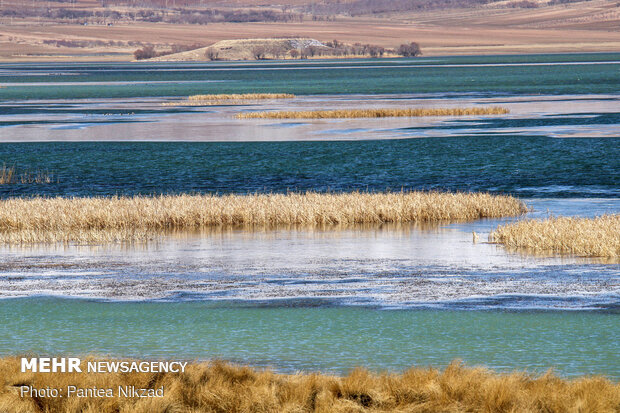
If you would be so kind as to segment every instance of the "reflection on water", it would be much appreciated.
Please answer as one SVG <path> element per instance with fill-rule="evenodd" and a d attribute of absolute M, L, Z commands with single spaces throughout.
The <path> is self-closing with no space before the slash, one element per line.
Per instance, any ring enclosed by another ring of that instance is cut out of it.
<path fill-rule="evenodd" d="M 162 106 L 162 103 L 182 101 L 176 98 L 97 99 L 8 101 L 0 105 L 1 142 L 41 141 L 136 141 L 279 141 L 387 139 L 425 137 L 453 137 L 486 134 L 563 137 L 620 137 L 618 106 L 620 102 L 618 95 L 592 95 L 484 97 L 475 95 L 451 97 L 445 94 L 426 95 L 354 95 L 304 96 L 291 99 L 200 107 Z M 340 109 L 361 108 L 440 108 L 480 106 L 500 105 L 510 110 L 510 114 L 501 116 L 463 117 L 352 119 L 332 119 L 276 122 L 272 119 L 236 120 L 233 115 L 243 111 Z"/>
<path fill-rule="evenodd" d="M 473 222 L 418 227 L 400 226 L 245 231 L 241 230 L 215 230 L 202 233 L 176 233 L 153 243 L 94 246 L 74 246 L 2 247 L 0 294 L 4 297 L 48 295 L 99 298 L 117 300 L 238 300 L 279 302 L 283 300 L 325 300 L 331 304 L 374 306 L 386 308 L 424 307 L 459 308 L 541 308 L 574 309 L 611 308 L 620 305 L 620 263 L 567 256 L 534 256 L 506 251 L 503 247 L 486 242 L 473 242 L 473 230 L 485 241 L 492 229 L 505 220 L 484 220 Z M 620 210 L 620 200 L 615 199 L 589 200 L 532 200 L 527 202 L 536 210 L 527 217 L 543 217 L 549 214 L 591 216 Z"/>
<path fill-rule="evenodd" d="M 0 75 L 8 86 L 0 91 L 0 143 L 0 156 L 0 160 L 24 170 L 50 170 L 59 180 L 49 185 L 8 185 L 0 188 L 0 196 L 98 196 L 171 193 L 222 193 L 420 189 L 506 193 L 532 198 L 530 217 L 543 218 L 550 214 L 588 216 L 620 212 L 618 54 L 488 56 L 357 61 L 139 64 L 0 64 Z M 302 369 L 341 373 L 358 365 L 378 370 L 401 370 L 413 365 L 444 366 L 455 358 L 500 370 L 556 368 L 560 374 L 603 374 L 619 379 L 620 263 L 567 256 L 534 256 L 485 242 L 491 229 L 508 219 L 434 225 L 337 228 L 284 228 L 248 231 L 233 229 L 169 234 L 156 242 L 92 246 L 61 245 L 0 248 L 0 351 L 0 355 L 35 353 L 55 356 L 93 354 L 143 358 L 221 358 L 290 372 Z M 445 107 L 504 105 L 511 113 L 502 117 L 415 118 L 291 121 L 234 119 L 239 111 L 398 107 Z M 162 106 L 195 93 L 241 93 L 249 91 L 298 94 L 296 99 L 203 107 Z M 123 142 L 127 140 L 192 142 Z"/>

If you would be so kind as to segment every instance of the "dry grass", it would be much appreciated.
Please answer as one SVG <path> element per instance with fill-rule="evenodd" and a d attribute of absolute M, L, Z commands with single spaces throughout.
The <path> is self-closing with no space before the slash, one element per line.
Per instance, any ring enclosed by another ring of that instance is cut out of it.
<path fill-rule="evenodd" d="M 244 94 L 208 94 L 188 96 L 188 100 L 193 101 L 225 100 L 254 100 L 277 99 L 293 98 L 296 96 L 293 94 L 279 93 L 248 93 Z"/>
<path fill-rule="evenodd" d="M 349 109 L 306 111 L 271 111 L 242 113 L 235 115 L 239 119 L 318 119 L 341 118 L 372 118 L 395 117 L 417 117 L 440 116 L 458 116 L 481 115 L 498 115 L 510 113 L 508 109 L 500 107 L 467 107 L 465 108 L 424 108 L 390 109 L 385 108 L 379 109 Z"/>
<path fill-rule="evenodd" d="M 30 184 L 35 183 L 39 184 L 44 183 L 52 183 L 54 180 L 54 175 L 46 171 L 45 172 L 41 171 L 31 172 L 27 171 L 20 173 L 16 172 L 15 167 L 8 167 L 4 164 L 0 170 L 0 185 L 13 184 L 19 183 L 24 184 Z"/>
<path fill-rule="evenodd" d="M 14 198 L 0 201 L 0 242 L 12 244 L 61 241 L 100 242 L 115 240 L 139 240 L 161 231 L 179 229 L 192 230 L 218 226 L 241 227 L 273 227 L 283 225 L 311 226 L 456 221 L 472 220 L 489 217 L 517 216 L 527 211 L 525 205 L 515 197 L 476 193 L 401 192 L 381 193 L 308 193 L 234 195 L 183 195 L 148 197 L 144 196 L 101 198 Z"/>
<path fill-rule="evenodd" d="M 179 100 L 181 101 L 164 102 L 160 105 L 168 107 L 187 106 L 209 106 L 232 105 L 246 104 L 250 101 L 242 100 L 209 100 L 201 101 Z"/>
<path fill-rule="evenodd" d="M 8 167 L 4 164 L 0 170 L 0 184 L 6 184 L 13 183 L 14 181 L 15 171 L 14 167 Z"/>
<path fill-rule="evenodd" d="M 197 95 L 189 96 L 187 100 L 170 102 L 166 102 L 161 105 L 166 106 L 208 106 L 215 105 L 246 104 L 252 101 L 256 101 L 272 99 L 287 99 L 296 97 L 292 94 L 278 93 L 247 93 L 245 94 L 217 94 Z"/>
<path fill-rule="evenodd" d="M 581 218 L 565 217 L 551 218 L 544 220 L 526 220 L 501 226 L 490 234 L 489 239 L 494 242 L 500 243 L 512 248 L 522 248 L 536 252 L 551 252 L 568 253 L 581 256 L 600 257 L 620 257 L 620 214 L 606 215 L 595 218 Z"/>
<path fill-rule="evenodd" d="M 561 379 L 551 373 L 536 377 L 524 373 L 498 374 L 482 368 L 468 368 L 455 361 L 444 370 L 412 368 L 401 374 L 374 374 L 362 369 L 357 369 L 343 377 L 318 374 L 303 374 L 287 375 L 231 365 L 220 362 L 189 364 L 184 373 L 101 373 L 97 374 L 75 373 L 19 373 L 19 358 L 0 359 L 0 411 L 9 413 L 18 412 L 142 412 L 146 413 L 171 412 L 390 412 L 557 412 L 608 413 L 617 412 L 620 405 L 620 385 L 602 377 L 583 377 L 570 380 Z M 86 398 L 66 397 L 69 384 L 85 388 L 113 388 L 114 398 Z M 118 387 L 127 385 L 139 388 L 164 389 L 164 396 L 160 398 L 132 398 L 118 397 Z M 47 387 L 61 389 L 66 396 L 62 398 L 20 397 L 21 384 L 41 389 Z"/>

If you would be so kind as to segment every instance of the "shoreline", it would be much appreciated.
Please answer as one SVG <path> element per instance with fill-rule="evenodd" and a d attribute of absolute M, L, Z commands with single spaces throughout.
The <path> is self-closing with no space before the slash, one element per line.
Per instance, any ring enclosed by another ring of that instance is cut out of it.
<path fill-rule="evenodd" d="M 272 62 L 297 63 L 332 60 L 371 60 L 376 61 L 427 58 L 470 57 L 483 56 L 487 57 L 496 56 L 562 55 L 597 54 L 620 53 L 620 46 L 613 45 L 608 48 L 597 48 L 587 49 L 575 47 L 559 48 L 552 45 L 533 49 L 529 46 L 525 46 L 503 51 L 481 46 L 472 48 L 468 47 L 459 52 L 451 52 L 451 48 L 426 48 L 422 56 L 411 58 L 396 55 L 380 57 L 360 56 L 315 56 L 304 59 L 295 58 L 248 60 L 239 59 L 197 60 L 193 61 L 177 60 L 171 60 L 161 59 L 156 61 L 148 60 L 134 60 L 132 53 L 119 54 L 115 52 L 109 54 L 103 53 L 92 56 L 87 53 L 72 55 L 23 55 L 17 55 L 13 58 L 0 58 L 0 64 L 27 63 L 56 63 L 60 64 L 81 63 L 145 63 L 149 64 L 204 63 L 214 64 L 221 63 L 267 63 Z"/>

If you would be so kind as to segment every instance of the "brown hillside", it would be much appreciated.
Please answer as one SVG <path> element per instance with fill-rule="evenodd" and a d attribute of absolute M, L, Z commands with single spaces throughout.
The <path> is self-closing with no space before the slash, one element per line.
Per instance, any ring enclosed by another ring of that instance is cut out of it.
<path fill-rule="evenodd" d="M 33 3 L 14 0 L 4 0 L 0 12 L 0 61 L 39 60 L 133 60 L 133 52 L 141 47 L 152 46 L 158 51 L 206 46 L 228 39 L 308 38 L 324 43 L 336 39 L 347 44 L 368 43 L 388 48 L 412 41 L 418 42 L 426 55 L 566 52 L 599 51 L 620 51 L 620 9 L 617 0 L 572 1 L 568 0 L 505 0 L 486 3 L 479 0 L 442 0 L 438 1 L 414 0 L 353 0 L 343 1 L 327 0 L 321 3 L 297 0 L 266 5 L 258 0 L 246 0 L 205 2 L 198 0 L 78 0 L 74 2 L 40 1 Z"/>

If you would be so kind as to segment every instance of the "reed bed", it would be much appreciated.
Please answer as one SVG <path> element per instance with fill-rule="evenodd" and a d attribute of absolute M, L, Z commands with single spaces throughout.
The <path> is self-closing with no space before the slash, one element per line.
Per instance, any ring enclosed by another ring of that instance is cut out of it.
<path fill-rule="evenodd" d="M 226 195 L 189 195 L 117 197 L 107 198 L 96 197 L 78 198 L 13 198 L 0 201 L 0 243 L 18 244 L 42 242 L 104 242 L 112 240 L 139 240 L 163 230 L 193 230 L 212 227 L 241 227 L 250 229 L 288 225 L 305 226 L 344 226 L 358 224 L 413 223 L 448 221 L 461 221 L 519 215 L 526 212 L 526 206 L 515 197 L 477 193 L 403 192 L 381 193 L 318 193 L 314 192 L 279 194 Z"/>
<path fill-rule="evenodd" d="M 421 117 L 444 116 L 494 115 L 500 115 L 509 113 L 508 109 L 501 107 L 466 107 L 462 108 L 416 108 L 394 109 L 387 108 L 371 109 L 347 109 L 304 111 L 269 111 L 240 113 L 235 116 L 239 119 L 319 119 L 342 118 L 373 118 L 396 117 Z"/>
<path fill-rule="evenodd" d="M 295 94 L 277 93 L 246 93 L 244 94 L 206 94 L 189 96 L 187 100 L 182 101 L 168 102 L 163 103 L 164 106 L 202 106 L 230 104 L 243 104 L 252 101 L 275 99 L 287 99 L 294 98 Z"/>
<path fill-rule="evenodd" d="M 31 184 L 35 183 L 39 184 L 46 183 L 52 183 L 54 180 L 54 175 L 46 171 L 37 171 L 33 172 L 27 171 L 20 173 L 16 171 L 15 167 L 8 167 L 4 164 L 0 170 L 0 185 L 13 184 L 21 183 L 22 184 Z"/>
<path fill-rule="evenodd" d="M 617 412 L 620 405 L 620 385 L 602 377 L 581 377 L 569 380 L 560 378 L 549 372 L 543 375 L 535 376 L 520 372 L 500 374 L 481 368 L 469 368 L 456 361 L 443 370 L 412 368 L 401 374 L 375 374 L 359 368 L 344 377 L 319 374 L 301 374 L 287 375 L 219 362 L 201 363 L 190 363 L 184 373 L 20 373 L 18 357 L 0 359 L 0 411 L 9 413 L 26 412 L 121 412 L 125 413 L 194 412 L 388 412 L 520 412 L 524 413 L 545 412 L 557 412 L 608 413 Z M 153 398 L 118 397 L 118 386 L 134 386 L 138 388 L 163 389 L 163 397 Z M 113 397 L 67 397 L 67 389 L 70 385 L 85 388 L 113 389 Z M 20 390 L 23 385 L 39 389 L 47 387 L 63 391 L 65 397 L 60 398 L 21 396 Z"/>
<path fill-rule="evenodd" d="M 174 107 L 181 106 L 210 106 L 233 105 L 246 105 L 252 103 L 258 103 L 258 100 L 254 101 L 246 99 L 224 99 L 220 100 L 198 100 L 194 101 L 188 100 L 177 101 L 167 102 L 162 103 L 162 106 Z"/>
<path fill-rule="evenodd" d="M 620 214 L 606 215 L 594 218 L 556 217 L 543 220 L 526 220 L 501 226 L 491 233 L 489 237 L 490 241 L 500 243 L 512 248 L 520 248 L 535 252 L 546 252 L 565 253 L 590 257 L 620 257 Z"/>
<path fill-rule="evenodd" d="M 243 94 L 211 94 L 193 95 L 188 97 L 188 100 L 193 101 L 221 100 L 239 100 L 243 99 L 252 100 L 279 99 L 284 99 L 293 98 L 296 96 L 293 94 L 281 93 L 247 93 Z"/>

